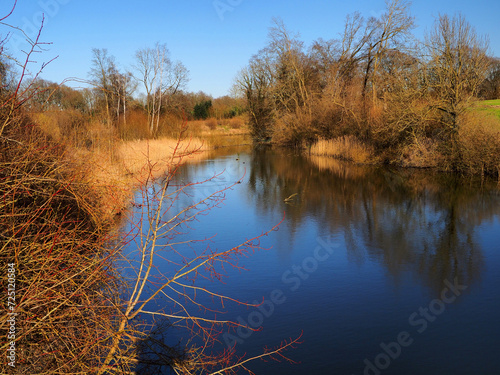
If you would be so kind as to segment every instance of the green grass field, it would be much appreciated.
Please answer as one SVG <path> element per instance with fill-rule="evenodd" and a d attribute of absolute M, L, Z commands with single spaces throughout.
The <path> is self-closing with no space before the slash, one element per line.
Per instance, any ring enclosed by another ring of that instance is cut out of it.
<path fill-rule="evenodd" d="M 478 107 L 482 110 L 497 117 L 500 121 L 500 99 L 495 99 L 497 100 L 488 100 L 482 101 L 478 103 Z"/>

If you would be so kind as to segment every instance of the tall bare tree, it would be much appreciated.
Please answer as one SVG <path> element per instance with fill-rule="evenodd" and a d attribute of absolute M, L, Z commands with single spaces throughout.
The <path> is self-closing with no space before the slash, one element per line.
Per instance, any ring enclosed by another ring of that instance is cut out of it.
<path fill-rule="evenodd" d="M 373 60 L 372 86 L 373 100 L 375 102 L 377 98 L 377 74 L 382 60 L 387 52 L 392 51 L 404 51 L 406 42 L 412 38 L 411 32 L 415 27 L 415 20 L 409 13 L 411 2 L 407 0 L 387 0 L 386 5 L 387 9 L 378 22 L 378 32 L 374 47 L 375 45 Z"/>
<path fill-rule="evenodd" d="M 136 83 L 133 79 L 132 73 L 129 72 L 123 73 L 116 71 L 110 76 L 110 82 L 112 87 L 113 103 L 116 113 L 116 118 L 119 123 L 120 119 L 120 114 L 122 114 L 123 122 L 125 125 L 126 123 L 127 103 L 130 97 L 133 93 L 137 87 Z"/>
<path fill-rule="evenodd" d="M 435 24 L 433 29 L 426 38 L 426 44 L 430 58 L 429 71 L 429 83 L 435 95 L 435 107 L 443 113 L 443 125 L 454 132 L 457 131 L 460 123 L 459 118 L 467 108 L 473 98 L 477 95 L 480 85 L 486 77 L 490 61 L 487 56 L 488 40 L 478 35 L 475 30 L 465 19 L 462 15 L 457 15 L 452 18 L 446 15 L 441 15 Z"/>
<path fill-rule="evenodd" d="M 364 86 L 364 92 L 366 92 L 369 78 L 371 81 L 373 101 L 375 103 L 377 98 L 378 72 L 381 62 L 387 52 L 398 50 L 402 51 L 407 40 L 411 39 L 411 31 L 415 26 L 414 19 L 409 13 L 411 2 L 407 0 L 386 0 L 386 12 L 378 19 L 370 19 L 367 24 L 367 30 L 365 33 L 367 41 L 366 64 Z"/>
<path fill-rule="evenodd" d="M 136 63 L 134 67 L 137 75 L 136 78 L 143 85 L 146 92 L 146 108 L 151 133 L 153 137 L 157 137 L 159 128 L 160 118 L 164 101 L 175 94 L 184 87 L 188 80 L 188 71 L 181 62 L 173 63 L 168 55 L 170 54 L 165 44 L 161 44 L 157 43 L 154 48 L 147 48 L 136 51 Z"/>
<path fill-rule="evenodd" d="M 270 28 L 269 36 L 270 40 L 269 49 L 274 52 L 275 76 L 275 84 L 274 94 L 277 101 L 277 105 L 285 111 L 293 113 L 297 108 L 308 106 L 310 94 L 307 85 L 306 57 L 303 51 L 303 43 L 296 36 L 292 36 L 285 26 L 282 20 L 274 19 L 274 26 Z"/>
<path fill-rule="evenodd" d="M 117 74 L 116 62 L 114 57 L 108 54 L 108 49 L 101 49 L 93 48 L 92 53 L 93 57 L 91 62 L 92 66 L 89 75 L 94 86 L 101 92 L 106 112 L 106 116 L 108 124 L 112 124 L 112 118 L 111 111 L 113 91 L 111 77 Z"/>
<path fill-rule="evenodd" d="M 246 100 L 247 108 L 249 114 L 252 137 L 257 140 L 264 140 L 271 136 L 274 119 L 275 109 L 272 92 L 273 76 L 266 57 L 261 54 L 252 58 L 248 67 L 241 71 L 235 81 L 235 91 L 240 92 Z"/>

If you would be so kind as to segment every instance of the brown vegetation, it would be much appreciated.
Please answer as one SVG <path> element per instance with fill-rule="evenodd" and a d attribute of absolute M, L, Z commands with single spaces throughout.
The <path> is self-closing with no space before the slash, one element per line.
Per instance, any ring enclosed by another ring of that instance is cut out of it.
<path fill-rule="evenodd" d="M 0 270 L 5 276 L 7 264 L 14 264 L 15 276 L 15 303 L 9 304 L 4 299 L 0 321 L 1 337 L 7 337 L 8 319 L 15 312 L 15 334 L 11 341 L 15 343 L 15 372 L 24 374 L 61 373 L 93 373 L 106 351 L 107 339 L 114 331 L 114 318 L 119 314 L 117 297 L 120 290 L 120 277 L 110 265 L 116 254 L 108 245 L 111 220 L 101 199 L 105 195 L 109 204 L 113 204 L 113 193 L 85 183 L 85 170 L 73 164 L 66 148 L 56 141 L 60 134 L 54 133 L 49 137 L 35 125 L 21 107 L 38 92 L 33 82 L 22 85 L 28 62 L 39 41 L 36 39 L 22 69 L 20 81 L 13 85 L 7 82 L 5 75 L 0 76 L 2 91 L 0 95 Z M 7 359 L 4 355 L 1 361 L 2 369 L 8 369 Z M 3 341 L 1 346 L 3 352 L 12 343 Z"/>
<path fill-rule="evenodd" d="M 66 156 L 64 147 L 49 140 L 26 120 L 19 119 L 11 122 L 1 134 L 3 139 L 0 166 L 0 194 L 3 203 L 0 208 L 2 243 L 1 259 L 3 273 L 7 263 L 16 263 L 16 321 L 17 373 L 91 373 L 106 350 L 105 338 L 112 334 L 114 317 L 120 312 L 116 310 L 117 292 L 120 288 L 120 277 L 109 266 L 117 254 L 107 244 L 111 222 L 108 209 L 121 203 L 114 200 L 114 187 L 96 187 L 85 183 L 85 170 L 76 168 Z M 6 315 L 2 314 L 1 325 L 4 333 Z"/>
<path fill-rule="evenodd" d="M 373 151 L 371 147 L 362 143 L 354 136 L 343 136 L 338 138 L 327 140 L 320 139 L 320 140 L 312 145 L 309 152 L 310 155 L 325 156 L 329 156 L 362 164 L 367 163 L 373 160 Z"/>
<path fill-rule="evenodd" d="M 193 138 L 184 140 L 179 144 L 178 140 L 166 138 L 161 139 L 137 141 L 121 142 L 117 149 L 118 156 L 126 173 L 136 178 L 140 178 L 141 173 L 144 173 L 144 167 L 150 164 L 151 168 L 149 172 L 154 176 L 164 173 L 172 162 L 172 158 L 184 159 L 183 162 L 200 160 L 205 157 L 202 151 L 207 151 L 210 147 L 206 142 L 200 139 Z M 181 153 L 175 149 L 180 147 L 184 151 Z"/>
<path fill-rule="evenodd" d="M 479 147 L 479 139 L 472 148 L 470 117 L 467 112 L 479 96 L 494 96 L 499 82 L 498 61 L 487 56 L 488 44 L 461 15 L 454 16 L 440 15 L 424 42 L 417 42 L 411 34 L 414 24 L 408 0 L 391 0 L 381 17 L 366 20 L 358 13 L 347 16 L 343 36 L 337 40 L 316 40 L 309 50 L 277 19 L 270 30 L 268 45 L 254 56 L 236 78 L 236 85 L 247 102 L 251 131 L 255 140 L 271 140 L 276 144 L 304 147 L 319 141 L 318 147 L 324 147 L 324 140 L 331 140 L 332 154 L 338 157 L 346 141 L 369 145 L 376 159 L 385 163 L 418 167 L 435 167 L 459 172 L 497 174 L 500 156 L 487 156 L 495 147 L 496 137 L 491 137 L 491 144 L 484 149 L 484 163 L 468 160 L 473 154 L 470 149 Z"/>
<path fill-rule="evenodd" d="M 225 195 L 223 189 L 185 207 L 179 207 L 178 199 L 192 187 L 204 182 L 173 183 L 183 162 L 196 158 L 206 143 L 191 136 L 184 110 L 176 111 L 166 105 L 174 94 L 170 87 L 161 92 L 153 91 L 144 108 L 130 98 L 129 75 L 120 74 L 105 50 L 94 50 L 96 90 L 80 91 L 34 79 L 27 82 L 26 73 L 32 54 L 39 49 L 39 37 L 33 43 L 16 81 L 10 81 L 16 72 L 8 71 L 0 40 L 0 269 L 5 276 L 8 264 L 15 274 L 15 302 L 1 304 L 0 334 L 11 341 L 1 343 L 2 350 L 15 347 L 15 357 L 8 365 L 6 355 L 0 360 L 1 372 L 13 371 L 24 374 L 133 374 L 138 368 L 147 373 L 161 373 L 168 368 L 180 374 L 205 373 L 235 373 L 253 359 L 286 359 L 281 352 L 294 346 L 298 339 L 290 340 L 253 358 L 238 358 L 231 349 L 218 353 L 213 347 L 227 329 L 240 327 L 240 323 L 221 320 L 212 305 L 201 305 L 196 295 L 205 294 L 224 305 L 228 303 L 249 304 L 196 286 L 197 276 L 215 281 L 223 278 L 226 267 L 238 267 L 238 257 L 259 250 L 259 238 L 277 227 L 225 250 L 200 247 L 203 241 L 191 240 L 177 244 L 176 235 L 189 228 L 190 222 L 219 204 Z M 183 330 L 188 340 L 183 346 L 168 344 L 158 339 L 172 326 Z M 151 312 L 149 303 L 160 294 L 168 297 L 171 303 Z M 173 274 L 164 274 L 155 266 L 158 258 L 167 259 L 174 267 Z M 144 196 L 144 202 L 126 210 L 133 187 Z M 117 218 L 129 221 L 130 233 L 120 233 L 115 227 Z M 241 122 L 232 111 L 224 120 L 240 128 Z M 123 264 L 131 266 L 133 278 L 125 278 Z M 190 256 L 185 256 L 182 246 L 191 246 Z M 149 321 L 138 318 L 144 315 L 153 317 Z M 13 325 L 8 320 L 14 313 L 16 318 Z M 164 135 L 175 137 L 176 141 L 160 137 Z M 146 60 L 149 51 L 140 56 Z"/>

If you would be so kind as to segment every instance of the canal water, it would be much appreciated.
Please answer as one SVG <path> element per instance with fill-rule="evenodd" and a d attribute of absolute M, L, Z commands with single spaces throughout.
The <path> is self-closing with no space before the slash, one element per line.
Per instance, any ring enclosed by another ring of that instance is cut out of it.
<path fill-rule="evenodd" d="M 197 286 L 249 303 L 262 303 L 257 308 L 231 303 L 220 304 L 200 291 L 196 300 L 219 311 L 216 318 L 236 321 L 256 331 L 240 328 L 221 336 L 219 350 L 234 346 L 238 354 L 257 355 L 288 340 L 300 337 L 300 343 L 284 353 L 294 362 L 255 361 L 246 366 L 257 374 L 334 374 L 361 375 L 500 374 L 500 196 L 497 184 L 455 177 L 430 171 L 354 165 L 329 158 L 300 155 L 292 151 L 265 147 L 254 149 L 247 147 L 216 152 L 203 162 L 187 164 L 180 169 L 170 189 L 192 182 L 207 182 L 191 187 L 166 205 L 174 212 L 231 185 L 223 196 L 217 196 L 216 206 L 204 212 L 176 234 L 163 239 L 165 245 L 175 244 L 175 254 L 193 254 L 205 251 L 229 249 L 280 224 L 278 228 L 260 239 L 261 249 L 239 258 L 238 268 L 219 268 L 224 278 L 216 282 L 200 277 L 196 281 Z M 168 260 L 168 252 L 157 259 L 158 272 L 168 274 L 175 265 Z M 170 301 L 165 297 L 154 305 L 169 311 Z M 200 316 L 211 313 L 195 307 L 189 311 Z M 137 194 L 136 204 L 143 202 L 143 195 Z M 186 245 L 187 240 L 206 240 Z"/>

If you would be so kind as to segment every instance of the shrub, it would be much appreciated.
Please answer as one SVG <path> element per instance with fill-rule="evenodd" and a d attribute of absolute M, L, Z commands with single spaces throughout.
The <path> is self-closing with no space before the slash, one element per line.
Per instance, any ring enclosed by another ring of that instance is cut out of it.
<path fill-rule="evenodd" d="M 233 129 L 240 129 L 244 127 L 245 126 L 245 122 L 244 121 L 241 117 L 233 117 L 229 122 L 229 126 Z"/>
<path fill-rule="evenodd" d="M 217 120 L 215 118 L 211 118 L 205 121 L 205 125 L 211 130 L 215 130 L 216 129 L 218 124 L 217 125 Z"/>
<path fill-rule="evenodd" d="M 145 112 L 141 110 L 131 110 L 127 112 L 126 121 L 120 121 L 118 127 L 120 138 L 124 140 L 145 139 L 150 138 L 150 131 L 147 116 Z"/>
<path fill-rule="evenodd" d="M 443 156 L 440 151 L 440 142 L 437 141 L 430 138 L 417 138 L 408 145 L 401 147 L 400 151 L 399 160 L 396 160 L 399 164 L 405 167 L 413 167 L 428 168 L 439 167 L 443 165 Z"/>
<path fill-rule="evenodd" d="M 113 257 L 106 244 L 109 238 L 106 234 L 110 226 L 109 216 L 103 212 L 100 197 L 105 195 L 84 183 L 85 171 L 76 168 L 67 160 L 65 147 L 50 140 L 26 118 L 21 115 L 4 128 L 1 134 L 7 141 L 0 143 L 0 232 L 4 240 L 0 257 L 2 268 L 9 263 L 15 263 L 16 274 L 17 328 L 16 346 L 20 349 L 16 370 L 24 374 L 53 373 L 91 373 L 106 350 L 107 342 L 98 338 L 109 337 L 113 334 L 113 321 L 118 311 L 115 305 L 120 282 L 110 264 Z M 4 331 L 7 323 L 5 319 L 1 319 L 0 330 Z"/>

